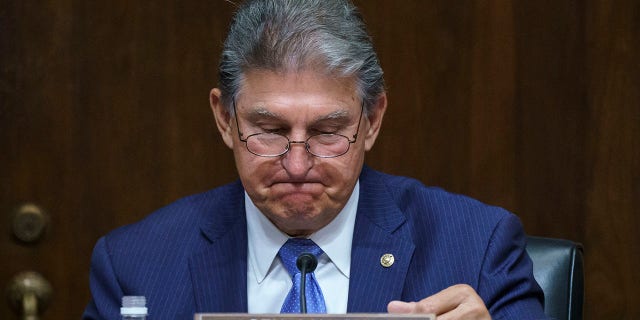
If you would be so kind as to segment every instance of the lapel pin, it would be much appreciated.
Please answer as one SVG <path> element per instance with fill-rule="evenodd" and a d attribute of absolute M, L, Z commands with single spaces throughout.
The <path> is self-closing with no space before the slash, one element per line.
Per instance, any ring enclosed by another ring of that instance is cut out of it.
<path fill-rule="evenodd" d="M 392 266 L 395 260 L 394 256 L 392 254 L 388 253 L 385 254 L 380 257 L 380 262 L 383 267 L 388 268 Z"/>

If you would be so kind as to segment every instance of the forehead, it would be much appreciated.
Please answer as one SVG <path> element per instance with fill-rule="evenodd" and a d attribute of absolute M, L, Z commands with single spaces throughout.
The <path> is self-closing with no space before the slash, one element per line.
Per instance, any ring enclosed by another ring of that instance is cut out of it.
<path fill-rule="evenodd" d="M 277 114 L 295 112 L 335 112 L 339 110 L 349 113 L 360 110 L 360 101 L 356 88 L 356 80 L 352 77 L 333 77 L 309 70 L 297 72 L 280 73 L 259 70 L 247 72 L 243 79 L 236 103 L 239 112 L 261 111 L 259 113 L 270 113 Z"/>

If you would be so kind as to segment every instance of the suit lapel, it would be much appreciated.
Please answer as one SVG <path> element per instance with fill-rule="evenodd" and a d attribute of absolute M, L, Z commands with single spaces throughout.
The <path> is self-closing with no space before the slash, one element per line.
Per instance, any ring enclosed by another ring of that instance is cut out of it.
<path fill-rule="evenodd" d="M 391 197 L 382 177 L 377 173 L 365 167 L 360 178 L 361 189 L 352 246 L 351 269 L 348 305 L 348 312 L 386 312 L 386 305 L 392 300 L 400 299 L 402 292 L 407 272 L 415 246 L 407 233 L 406 228 L 401 228 L 406 219 Z M 392 254 L 394 258 L 393 264 L 387 267 L 383 266 L 381 259 L 384 254 Z"/>
<path fill-rule="evenodd" d="M 405 218 L 386 189 L 384 178 L 374 171 L 365 167 L 360 178 L 361 189 L 352 246 L 351 269 L 348 305 L 348 312 L 386 312 L 386 305 L 392 300 L 400 299 L 411 258 L 415 247 L 404 226 Z M 204 249 L 191 257 L 189 264 L 196 302 L 196 312 L 247 312 L 247 236 L 243 189 L 240 183 L 236 183 L 232 188 L 221 193 L 217 209 L 211 213 L 209 221 L 202 226 L 201 230 L 207 241 Z M 388 267 L 382 266 L 381 257 L 385 254 L 393 254 L 395 263 Z"/>
<path fill-rule="evenodd" d="M 208 241 L 204 249 L 191 257 L 189 264 L 194 290 L 197 312 L 247 312 L 247 238 L 246 219 L 244 205 L 244 193 L 240 184 L 236 183 L 228 192 L 222 192 L 216 211 L 210 214 L 211 219 L 201 227 L 202 234 Z"/>

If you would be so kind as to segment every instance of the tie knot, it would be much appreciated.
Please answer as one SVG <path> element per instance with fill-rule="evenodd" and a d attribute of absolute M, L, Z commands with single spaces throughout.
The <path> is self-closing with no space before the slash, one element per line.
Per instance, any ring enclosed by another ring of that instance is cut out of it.
<path fill-rule="evenodd" d="M 313 254 L 316 258 L 320 256 L 323 252 L 321 248 L 316 244 L 312 240 L 304 238 L 291 238 L 280 248 L 279 253 L 280 258 L 288 272 L 292 276 L 299 272 L 296 263 L 298 256 L 303 253 L 309 253 Z"/>

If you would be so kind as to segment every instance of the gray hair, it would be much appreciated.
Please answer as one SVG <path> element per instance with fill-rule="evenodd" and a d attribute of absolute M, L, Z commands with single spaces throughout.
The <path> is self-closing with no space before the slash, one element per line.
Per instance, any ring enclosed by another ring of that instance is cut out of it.
<path fill-rule="evenodd" d="M 246 73 L 251 70 L 267 70 L 277 72 L 293 72 L 310 69 L 339 77 L 355 77 L 359 96 L 367 112 L 384 91 L 383 72 L 381 68 L 370 37 L 366 30 L 364 22 L 357 8 L 349 0 L 248 0 L 239 8 L 234 17 L 227 37 L 225 41 L 219 68 L 219 86 L 222 92 L 222 102 L 231 113 L 232 103 L 237 97 Z"/>

